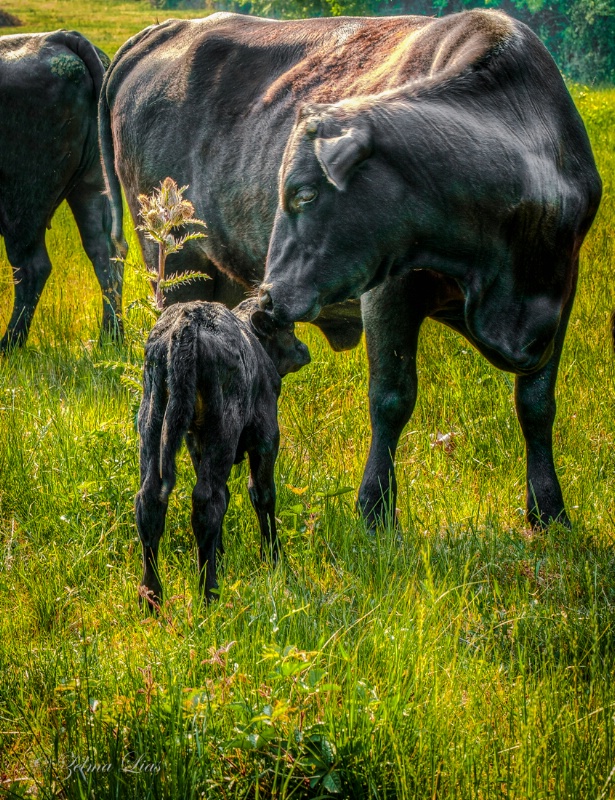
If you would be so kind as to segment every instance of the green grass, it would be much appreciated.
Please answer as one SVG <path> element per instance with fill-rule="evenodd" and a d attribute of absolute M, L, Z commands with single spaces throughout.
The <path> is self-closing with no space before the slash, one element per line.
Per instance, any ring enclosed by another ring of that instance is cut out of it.
<path fill-rule="evenodd" d="M 167 601 L 159 619 L 144 618 L 136 606 L 141 554 L 132 506 L 138 480 L 136 399 L 120 379 L 119 362 L 140 367 L 143 315 L 135 301 L 148 290 L 134 268 L 138 250 L 133 238 L 125 296 L 129 333 L 127 346 L 97 345 L 101 296 L 69 213 L 62 206 L 47 237 L 55 268 L 36 315 L 29 344 L 0 363 L 0 795 L 51 798 L 286 798 L 342 796 L 351 798 L 593 798 L 615 798 L 615 631 L 613 362 L 607 319 L 615 301 L 612 275 L 615 160 L 615 91 L 574 91 L 588 127 L 605 184 L 604 203 L 583 252 L 581 280 L 560 372 L 555 443 L 557 464 L 574 529 L 532 533 L 523 522 L 524 448 L 514 413 L 511 377 L 490 367 L 464 340 L 437 324 L 426 324 L 419 349 L 420 396 L 398 456 L 400 531 L 368 537 L 353 510 L 369 440 L 364 347 L 336 356 L 309 325 L 300 331 L 312 349 L 313 365 L 286 380 L 281 407 L 283 442 L 277 473 L 284 565 L 272 572 L 259 561 L 257 525 L 247 497 L 245 465 L 233 473 L 220 602 L 205 611 L 200 607 L 189 514 L 192 474 L 183 452 L 160 559 Z M 51 21 L 51 14 L 68 3 L 2 3 L 23 18 L 48 8 L 43 27 L 78 27 L 88 34 L 105 27 L 96 15 L 88 28 L 72 19 Z M 0 250 L 0 328 L 7 320 L 11 294 L 10 267 Z M 452 454 L 430 444 L 436 431 L 457 433 Z M 146 17 L 143 4 L 99 3 L 113 17 L 120 5 Z M 78 1 L 73 8 L 86 19 L 89 5 Z"/>
<path fill-rule="evenodd" d="M 50 31 L 62 28 L 79 30 L 110 56 L 130 37 L 147 26 L 171 18 L 192 18 L 206 16 L 211 10 L 202 9 L 184 10 L 153 9 L 148 0 L 0 0 L 0 8 L 18 17 L 23 22 L 23 27 L 0 28 L 0 35 L 13 34 L 23 32 L 39 32 Z"/>

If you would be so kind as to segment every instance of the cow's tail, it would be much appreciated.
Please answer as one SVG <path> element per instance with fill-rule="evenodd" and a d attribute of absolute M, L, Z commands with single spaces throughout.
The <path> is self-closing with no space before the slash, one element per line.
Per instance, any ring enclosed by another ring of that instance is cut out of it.
<path fill-rule="evenodd" d="M 121 187 L 115 167 L 115 153 L 111 122 L 110 109 L 107 96 L 107 84 L 113 68 L 114 61 L 104 77 L 100 94 L 98 109 L 99 133 L 99 141 L 103 173 L 110 203 L 112 218 L 112 227 L 111 236 L 120 258 L 125 258 L 128 248 L 123 232 L 123 211 Z"/>
<path fill-rule="evenodd" d="M 122 195 L 120 183 L 115 166 L 115 150 L 111 124 L 111 120 L 108 93 L 108 85 L 115 68 L 122 58 L 138 43 L 148 36 L 157 26 L 153 25 L 146 28 L 125 42 L 116 53 L 104 77 L 100 94 L 98 111 L 99 129 L 99 142 L 103 171 L 112 213 L 112 238 L 121 258 L 125 258 L 128 247 L 123 234 L 123 214 Z"/>
<path fill-rule="evenodd" d="M 168 399 L 162 427 L 160 455 L 160 473 L 162 481 L 161 499 L 166 500 L 175 485 L 175 458 L 194 416 L 197 392 L 197 362 L 198 326 L 193 320 L 187 321 L 173 332 L 167 356 L 167 377 Z"/>

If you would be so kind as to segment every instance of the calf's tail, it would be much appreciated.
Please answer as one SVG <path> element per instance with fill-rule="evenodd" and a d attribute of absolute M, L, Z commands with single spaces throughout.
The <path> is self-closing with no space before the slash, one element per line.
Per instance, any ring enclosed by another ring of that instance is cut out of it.
<path fill-rule="evenodd" d="M 162 481 L 162 499 L 166 499 L 174 487 L 175 481 L 175 458 L 194 416 L 197 392 L 197 361 L 198 327 L 194 324 L 186 324 L 173 332 L 167 358 L 167 386 L 169 395 L 162 427 L 160 455 L 160 473 Z"/>

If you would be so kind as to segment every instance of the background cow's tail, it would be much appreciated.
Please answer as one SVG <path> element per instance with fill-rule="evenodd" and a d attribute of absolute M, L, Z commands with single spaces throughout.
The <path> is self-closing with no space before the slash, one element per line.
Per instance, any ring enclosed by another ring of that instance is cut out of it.
<path fill-rule="evenodd" d="M 63 45 L 77 55 L 85 65 L 91 77 L 94 87 L 96 101 L 99 98 L 106 68 L 109 62 L 105 63 L 102 57 L 104 54 L 100 51 L 87 39 L 77 31 L 59 30 L 48 35 L 47 41 Z"/>
<path fill-rule="evenodd" d="M 194 415 L 197 391 L 197 363 L 198 325 L 188 323 L 173 332 L 167 358 L 167 384 L 169 396 L 162 427 L 160 456 L 160 472 L 162 480 L 162 497 L 167 498 L 175 483 L 175 457 L 188 430 Z"/>

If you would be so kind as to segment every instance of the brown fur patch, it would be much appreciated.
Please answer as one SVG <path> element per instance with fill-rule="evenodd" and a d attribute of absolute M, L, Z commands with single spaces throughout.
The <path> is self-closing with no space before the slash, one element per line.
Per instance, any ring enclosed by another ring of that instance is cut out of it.
<path fill-rule="evenodd" d="M 476 10 L 439 19 L 412 16 L 353 20 L 353 28 L 348 27 L 342 37 L 337 27 L 325 32 L 317 49 L 309 48 L 309 54 L 270 86 L 262 101 L 267 105 L 290 93 L 296 98 L 319 103 L 333 103 L 349 98 L 391 90 L 422 78 L 430 80 L 435 76 L 447 79 L 480 62 L 503 46 L 513 33 L 513 23 L 506 15 L 495 11 Z"/>

